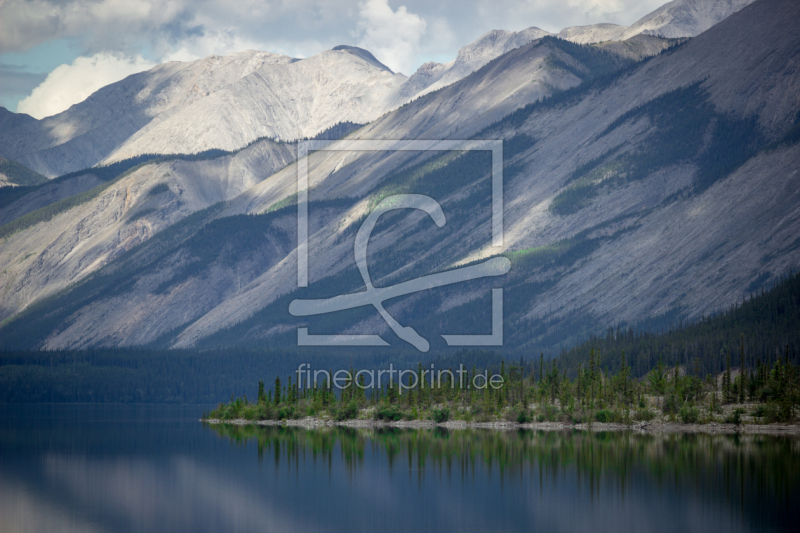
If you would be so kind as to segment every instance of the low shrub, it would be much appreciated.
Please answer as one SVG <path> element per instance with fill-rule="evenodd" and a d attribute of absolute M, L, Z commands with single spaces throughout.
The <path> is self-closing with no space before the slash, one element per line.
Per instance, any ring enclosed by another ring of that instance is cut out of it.
<path fill-rule="evenodd" d="M 698 422 L 700 415 L 699 411 L 696 407 L 685 404 L 680 408 L 678 415 L 681 421 L 685 424 L 693 424 Z"/>
<path fill-rule="evenodd" d="M 546 422 L 544 421 L 552 422 L 560 420 L 560 412 L 558 408 L 552 405 L 543 406 L 540 412 L 537 417 L 537 422 Z"/>
<path fill-rule="evenodd" d="M 757 417 L 768 424 L 773 424 L 777 422 L 788 422 L 788 421 L 781 410 L 780 406 L 771 402 L 766 404 L 758 406 L 753 412 L 753 416 Z"/>
<path fill-rule="evenodd" d="M 571 422 L 574 424 L 581 424 L 587 422 L 589 417 L 584 411 L 578 410 L 574 410 L 570 415 Z"/>
<path fill-rule="evenodd" d="M 341 406 L 335 413 L 334 417 L 337 421 L 341 421 L 353 419 L 357 417 L 358 413 L 358 404 L 354 401 L 350 401 L 345 405 Z"/>
<path fill-rule="evenodd" d="M 258 415 L 258 410 L 257 405 L 252 404 L 248 404 L 242 409 L 241 414 L 242 418 L 249 420 L 255 420 Z"/>
<path fill-rule="evenodd" d="M 275 413 L 275 418 L 281 420 L 298 418 L 299 415 L 294 405 L 280 405 L 277 409 Z"/>
<path fill-rule="evenodd" d="M 666 396 L 664 400 L 662 410 L 664 415 L 671 415 L 678 414 L 680 409 L 680 400 L 678 396 L 674 394 L 669 394 L 671 395 Z"/>
<path fill-rule="evenodd" d="M 733 424 L 737 426 L 741 425 L 741 416 L 745 413 L 744 409 L 740 408 L 736 408 L 730 415 L 725 418 L 725 423 Z"/>
<path fill-rule="evenodd" d="M 513 408 L 505 410 L 503 414 L 504 419 L 510 422 L 515 422 L 521 424 L 531 422 L 533 419 L 531 412 L 522 405 L 518 405 Z"/>
<path fill-rule="evenodd" d="M 389 404 L 385 404 L 378 407 L 375 411 L 373 416 L 376 420 L 399 421 L 403 417 L 403 413 L 397 406 Z"/>
<path fill-rule="evenodd" d="M 610 423 L 615 421 L 616 417 L 614 413 L 609 410 L 603 409 L 595 412 L 594 417 L 597 422 L 602 423 Z"/>
<path fill-rule="evenodd" d="M 448 421 L 450 418 L 450 410 L 445 407 L 441 408 L 433 408 L 431 411 L 431 419 L 438 423 L 442 423 Z"/>

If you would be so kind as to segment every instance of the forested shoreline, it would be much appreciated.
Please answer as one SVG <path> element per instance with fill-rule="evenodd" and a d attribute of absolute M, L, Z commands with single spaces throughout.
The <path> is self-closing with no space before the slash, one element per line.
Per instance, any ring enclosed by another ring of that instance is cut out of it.
<path fill-rule="evenodd" d="M 334 418 L 348 416 L 341 411 L 355 399 L 357 410 L 384 408 L 386 418 L 416 419 L 435 415 L 432 409 L 448 409 L 448 417 L 496 418 L 633 420 L 657 415 L 688 419 L 709 419 L 718 406 L 755 402 L 763 405 L 758 414 L 774 421 L 792 419 L 787 403 L 797 406 L 800 343 L 800 275 L 792 274 L 774 286 L 717 315 L 657 332 L 627 328 L 611 329 L 553 357 L 541 352 L 468 350 L 422 356 L 419 352 L 393 349 L 329 349 L 324 352 L 296 348 L 261 350 L 221 349 L 204 351 L 101 348 L 78 351 L 0 351 L 0 402 L 216 403 L 229 400 L 227 416 L 244 415 L 243 404 L 255 418 L 308 416 L 310 412 Z M 296 389 L 291 405 L 274 404 L 275 376 L 282 378 L 283 400 L 290 398 L 289 380 L 302 362 L 316 369 L 368 370 L 389 367 L 420 373 L 422 366 L 453 371 L 462 365 L 471 377 L 480 372 L 500 373 L 505 381 L 501 391 L 444 392 L 445 388 L 409 391 L 402 396 L 388 387 L 388 376 L 379 390 L 364 391 L 358 399 L 335 387 L 325 392 Z M 257 381 L 268 383 L 259 397 Z"/>

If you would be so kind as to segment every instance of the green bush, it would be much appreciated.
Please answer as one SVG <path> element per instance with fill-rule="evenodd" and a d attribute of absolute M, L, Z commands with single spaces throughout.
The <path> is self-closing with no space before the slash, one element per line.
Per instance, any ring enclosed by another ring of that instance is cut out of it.
<path fill-rule="evenodd" d="M 550 421 L 548 422 L 558 421 L 560 417 L 560 412 L 554 405 L 548 405 L 543 407 L 541 412 L 537 417 L 537 421 L 541 422 Z"/>
<path fill-rule="evenodd" d="M 580 424 L 584 423 L 588 421 L 588 417 L 586 413 L 580 410 L 576 410 L 571 413 L 570 419 L 573 424 Z"/>
<path fill-rule="evenodd" d="M 680 400 L 678 396 L 674 393 L 665 397 L 663 405 L 662 410 L 665 415 L 678 414 L 680 410 Z"/>
<path fill-rule="evenodd" d="M 259 409 L 257 415 L 257 419 L 262 420 L 266 420 L 275 419 L 277 414 L 272 406 L 267 404 L 261 403 L 263 404 L 259 404 Z"/>
<path fill-rule="evenodd" d="M 514 408 L 506 410 L 504 413 L 504 419 L 510 422 L 515 422 L 520 424 L 530 422 L 533 420 L 533 417 L 529 410 L 521 405 L 516 405 Z"/>
<path fill-rule="evenodd" d="M 615 421 L 615 417 L 613 411 L 603 409 L 596 412 L 594 416 L 596 421 L 600 423 L 610 423 Z"/>
<path fill-rule="evenodd" d="M 431 411 L 431 418 L 437 423 L 442 423 L 448 421 L 450 418 L 450 410 L 445 407 L 441 408 L 433 408 Z"/>
<path fill-rule="evenodd" d="M 287 406 L 282 404 L 277 410 L 275 418 L 281 420 L 298 418 L 298 414 L 296 408 L 292 405 Z"/>
<path fill-rule="evenodd" d="M 762 405 L 758 405 L 754 411 L 752 416 L 762 419 L 763 422 L 768 423 L 786 422 L 785 418 L 782 414 L 780 406 L 773 402 L 769 402 Z"/>
<path fill-rule="evenodd" d="M 686 424 L 693 424 L 698 422 L 699 418 L 699 411 L 696 407 L 685 404 L 679 409 L 679 417 L 682 422 Z"/>
<path fill-rule="evenodd" d="M 741 425 L 741 416 L 745 413 L 744 409 L 740 408 L 736 408 L 729 416 L 725 418 L 725 423 L 733 424 L 737 426 Z"/>
<path fill-rule="evenodd" d="M 358 413 L 358 406 L 356 402 L 352 400 L 346 404 L 342 406 L 335 412 L 334 417 L 337 421 L 341 421 L 353 419 L 357 417 Z"/>
<path fill-rule="evenodd" d="M 654 413 L 645 407 L 644 407 L 635 411 L 633 418 L 637 421 L 649 421 L 654 419 L 655 415 Z"/>
<path fill-rule="evenodd" d="M 382 405 L 377 408 L 374 413 L 374 418 L 378 420 L 398 421 L 402 419 L 403 414 L 401 410 L 397 407 L 389 404 L 390 405 Z"/>

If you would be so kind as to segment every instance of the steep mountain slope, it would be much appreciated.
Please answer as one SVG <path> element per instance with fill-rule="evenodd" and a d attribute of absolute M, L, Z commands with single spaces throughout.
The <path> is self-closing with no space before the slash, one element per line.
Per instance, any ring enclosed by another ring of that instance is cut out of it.
<path fill-rule="evenodd" d="M 47 181 L 45 177 L 20 164 L 15 161 L 0 156 L 0 188 L 11 186 L 29 186 L 41 184 Z"/>
<path fill-rule="evenodd" d="M 57 115 L 40 120 L 17 121 L 5 127 L 10 120 L 4 121 L 0 133 L 0 150 L 6 155 L 48 176 L 60 175 L 95 165 L 156 117 L 168 115 L 209 95 L 264 66 L 292 62 L 291 58 L 266 52 L 247 51 L 223 57 L 213 56 L 189 63 L 173 62 L 159 65 L 148 71 L 132 75 L 121 81 L 102 88 L 84 101 Z"/>
<path fill-rule="evenodd" d="M 525 30 L 514 32 L 502 30 L 494 30 L 486 33 L 476 40 L 460 49 L 455 60 L 445 64 L 430 62 L 423 64 L 407 81 L 401 89 L 399 94 L 401 100 L 423 95 L 451 84 L 476 71 L 492 60 L 510 51 L 523 46 L 550 33 L 535 27 L 531 27 Z"/>
<path fill-rule="evenodd" d="M 312 137 L 339 122 L 367 123 L 394 106 L 396 90 L 407 79 L 402 75 L 393 73 L 365 51 L 354 53 L 354 48 L 340 48 L 321 53 L 306 59 L 262 68 L 204 98 L 184 107 L 164 118 L 159 117 L 140 130 L 106 158 L 105 163 L 125 159 L 144 153 L 192 153 L 212 149 L 235 150 L 260 137 L 289 140 Z"/>
<path fill-rule="evenodd" d="M 649 35 L 639 34 L 623 41 L 607 41 L 595 44 L 597 48 L 610 52 L 623 58 L 627 58 L 634 61 L 638 61 L 655 55 L 679 43 L 682 39 L 666 39 Z"/>
<path fill-rule="evenodd" d="M 23 190 L 17 189 L 3 194 L 0 199 L 8 201 L 0 209 L 0 226 L 7 224 L 27 214 L 62 200 L 87 191 L 102 184 L 103 180 L 88 172 L 68 179 L 52 181 L 35 188 L 27 187 Z M 8 193 L 17 193 L 17 191 L 26 193 L 19 196 Z"/>
<path fill-rule="evenodd" d="M 800 20 L 800 6 L 788 0 L 760 0 L 682 46 L 615 75 L 618 58 L 547 38 L 502 56 L 456 84 L 420 98 L 358 131 L 352 138 L 469 138 L 505 138 L 505 247 L 490 248 L 489 163 L 485 154 L 315 153 L 310 159 L 310 288 L 296 291 L 295 216 L 296 169 L 293 165 L 250 188 L 225 205 L 190 218 L 124 254 L 75 286 L 35 305 L 1 328 L 4 346 L 72 347 L 152 343 L 162 346 L 296 343 L 296 326 L 307 325 L 312 333 L 379 333 L 400 344 L 376 314 L 363 308 L 328 317 L 293 318 L 286 311 L 291 299 L 326 296 L 364 289 L 352 257 L 354 235 L 369 207 L 388 193 L 407 192 L 425 193 L 440 201 L 448 219 L 442 229 L 416 213 L 394 214 L 379 224 L 370 243 L 369 264 L 377 287 L 503 253 L 513 261 L 507 277 L 408 296 L 388 303 L 387 308 L 402 324 L 412 326 L 441 348 L 440 333 L 486 333 L 489 286 L 504 286 L 506 346 L 552 347 L 610 323 L 695 316 L 720 309 L 800 263 L 800 174 L 800 145 L 786 134 L 797 129 L 800 87 L 800 38 L 794 30 Z M 11 268 L 22 256 L 24 240 L 15 235 L 8 242 L 16 247 L 4 264 Z M 41 295 L 58 291 L 42 274 L 37 282 Z M 26 287 L 4 285 L 5 293 L 19 299 Z M 549 85 L 566 90 L 541 103 Z"/>
<path fill-rule="evenodd" d="M 178 222 L 190 214 L 234 197 L 294 160 L 295 152 L 291 146 L 262 140 L 237 154 L 206 161 L 191 161 L 175 160 L 141 166 L 110 182 L 101 183 L 83 193 L 84 199 L 80 196 L 69 197 L 65 200 L 74 203 L 59 211 L 59 202 L 47 208 L 55 212 L 51 219 L 32 225 L 20 225 L 18 231 L 4 238 L 0 255 L 3 288 L 0 317 L 5 318 L 44 297 L 95 271 L 128 249 L 150 238 L 153 234 Z M 41 195 L 56 194 L 51 187 L 76 187 L 85 183 L 92 184 L 97 178 L 88 173 L 60 183 L 53 183 L 37 192 Z"/>
<path fill-rule="evenodd" d="M 517 50 L 500 58 L 471 77 L 441 91 L 418 100 L 392 115 L 396 131 L 411 131 L 426 135 L 435 135 L 443 128 L 452 128 L 464 124 L 474 131 L 488 125 L 523 103 L 537 101 L 557 87 L 566 88 L 580 84 L 581 78 L 569 71 L 548 64 L 557 59 L 579 74 L 588 75 L 594 70 L 603 72 L 625 63 L 608 54 L 596 53 L 590 57 L 595 62 L 584 65 L 566 52 L 584 52 L 581 48 L 562 41 L 548 41 Z M 6 316 L 21 308 L 34 297 L 50 294 L 62 288 L 63 284 L 79 280 L 102 265 L 87 253 L 103 249 L 122 251 L 117 231 L 108 231 L 98 223 L 90 227 L 85 224 L 81 239 L 91 243 L 74 250 L 60 245 L 62 231 L 78 223 L 74 216 L 82 216 L 76 209 L 76 215 L 69 212 L 12 235 L 0 253 L 13 275 L 4 287 Z M 296 190 L 294 168 L 290 167 L 236 198 L 224 209 L 223 216 L 265 211 L 274 204 L 291 196 Z M 193 304 L 202 300 L 187 293 L 172 296 L 185 307 L 184 313 L 172 313 L 147 328 L 148 341 L 185 323 L 195 312 L 205 314 L 209 310 Z M 96 322 L 92 328 L 110 335 L 110 328 L 121 327 L 122 322 L 129 323 L 132 331 L 142 325 L 137 321 L 155 318 L 157 314 L 136 312 L 137 319 L 130 316 L 135 299 L 128 298 L 113 311 L 114 319 L 110 315 L 101 320 L 85 317 Z M 107 193 L 94 199 L 84 209 L 116 221 L 118 207 L 106 199 Z M 39 251 L 30 245 L 37 239 L 37 246 L 57 251 L 46 268 L 31 262 L 18 262 L 21 256 Z M 61 262 L 66 255 L 87 268 L 65 270 L 59 275 L 45 276 L 47 269 Z M 184 253 L 167 262 L 178 268 L 186 258 Z M 136 178 L 157 172 L 145 167 L 129 179 Z M 220 288 L 227 285 L 221 280 L 230 273 L 227 266 L 220 273 Z M 201 170 L 191 170 L 193 163 L 186 163 L 186 175 L 198 174 Z M 154 231 L 136 233 L 139 241 L 149 237 Z M 217 306 L 232 295 L 218 294 Z M 175 275 L 160 273 L 159 284 Z M 370 136 L 370 127 L 360 129 L 358 135 Z M 353 179 L 346 185 L 347 190 L 358 185 L 358 179 Z M 204 283 L 201 288 L 190 289 L 201 292 L 215 283 Z M 28 280 L 24 288 L 17 283 L 18 278 Z M 237 272 L 237 286 L 240 279 L 250 280 Z M 391 171 L 391 160 L 384 163 Z M 136 336 L 136 342 L 142 342 L 141 336 Z M 158 306 L 151 300 L 148 305 Z"/>
<path fill-rule="evenodd" d="M 634 322 L 650 317 L 692 317 L 720 309 L 800 262 L 800 196 L 800 145 L 770 145 L 794 127 L 800 104 L 792 95 L 800 94 L 800 37 L 792 29 L 800 19 L 800 8 L 792 2 L 761 1 L 671 53 L 661 55 L 602 88 L 588 91 L 565 106 L 555 101 L 512 116 L 490 134 L 507 138 L 505 244 L 516 264 L 507 280 L 506 320 L 507 344 L 545 346 L 612 321 Z M 293 342 L 291 324 L 326 324 L 352 332 L 388 332 L 384 322 L 366 311 L 345 313 L 335 322 L 291 319 L 284 308 L 293 297 L 358 290 L 361 284 L 352 266 L 352 240 L 330 209 L 321 211 L 309 244 L 317 252 L 310 268 L 311 288 L 275 300 L 275 294 L 295 279 L 293 256 L 266 271 L 245 290 L 175 336 L 176 346 L 192 345 L 207 337 L 209 343 L 268 342 Z M 416 175 L 414 192 L 427 192 L 442 202 L 454 229 L 444 231 L 411 214 L 373 237 L 374 275 L 383 285 L 498 253 L 488 246 L 487 162 L 474 159 L 448 173 L 436 166 L 399 176 L 400 185 Z M 432 334 L 461 326 L 486 327 L 487 283 L 472 291 L 456 288 L 442 294 L 409 296 L 388 307 L 396 318 Z M 372 156 L 353 156 L 343 168 L 341 155 L 321 156 L 309 177 L 319 198 L 353 196 L 354 200 L 344 219 L 356 226 L 366 205 L 355 202 L 369 191 L 397 190 L 397 186 L 381 185 L 381 177 L 404 160 L 396 155 L 381 158 L 392 163 L 385 167 Z M 420 110 L 412 104 L 363 131 L 377 138 L 390 137 Z M 743 44 L 734 51 L 728 46 L 733 35 Z M 271 300 L 275 303 L 247 319 L 248 315 Z M 575 186 L 591 191 L 583 197 L 573 194 Z M 448 193 L 435 184 L 449 182 Z"/>
<path fill-rule="evenodd" d="M 577 43 L 582 44 L 586 44 L 610 41 L 620 41 L 627 28 L 627 27 L 614 24 L 604 23 L 590 25 L 570 27 L 561 30 L 557 35 L 557 37 Z"/>
<path fill-rule="evenodd" d="M 629 27 L 605 23 L 582 26 L 568 27 L 556 34 L 560 38 L 583 44 L 613 41 L 625 41 L 639 35 L 647 35 L 673 39 L 696 36 L 753 2 L 755 0 L 672 0 L 649 14 L 644 16 Z"/>
<path fill-rule="evenodd" d="M 638 34 L 646 34 L 669 38 L 690 37 L 696 36 L 750 4 L 756 0 L 673 0 L 647 15 L 629 27 L 622 35 L 623 40 Z"/>

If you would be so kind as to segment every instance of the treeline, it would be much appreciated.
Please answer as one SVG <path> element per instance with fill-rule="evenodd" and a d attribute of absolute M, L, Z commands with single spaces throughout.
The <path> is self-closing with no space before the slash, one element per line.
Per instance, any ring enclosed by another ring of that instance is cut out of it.
<path fill-rule="evenodd" d="M 0 227 L 0 239 L 39 223 L 47 221 L 61 213 L 95 198 L 115 181 L 133 172 L 146 165 L 176 160 L 185 161 L 204 161 L 234 155 L 260 142 L 266 141 L 281 144 L 289 143 L 267 137 L 259 137 L 242 148 L 234 150 L 210 149 L 190 154 L 142 154 L 106 165 L 92 167 L 68 173 L 50 180 L 14 162 L 0 157 L 0 173 L 5 169 L 23 177 L 18 182 L 25 186 L 0 188 L 0 208 L 5 206 L 27 194 L 49 184 L 64 181 L 87 174 L 91 174 L 105 182 L 91 189 L 53 203 L 23 216 Z M 336 140 L 346 136 L 364 126 L 350 122 L 340 122 L 319 133 L 310 139 L 319 140 Z"/>
<path fill-rule="evenodd" d="M 508 407 L 531 400 L 541 403 L 544 396 L 564 407 L 572 397 L 582 406 L 602 396 L 603 402 L 618 406 L 615 413 L 639 409 L 639 396 L 656 392 L 662 397 L 669 390 L 651 382 L 651 376 L 662 375 L 682 401 L 669 404 L 666 412 L 678 411 L 688 402 L 709 402 L 711 397 L 757 401 L 775 406 L 794 393 L 796 369 L 800 359 L 800 273 L 783 278 L 771 291 L 763 291 L 720 314 L 659 333 L 629 329 L 609 329 L 605 336 L 593 337 L 549 361 L 542 354 L 517 351 L 462 350 L 424 354 L 403 348 L 286 348 L 262 349 L 221 348 L 208 350 L 152 350 L 128 348 L 108 348 L 77 351 L 0 351 L 0 402 L 145 402 L 214 403 L 236 397 L 257 399 L 257 381 L 271 382 L 278 375 L 285 387 L 301 362 L 317 369 L 375 369 L 379 368 L 414 369 L 434 363 L 436 368 L 455 370 L 462 364 L 471 372 L 507 373 L 509 382 L 516 371 L 525 384 L 524 395 L 509 385 L 499 397 L 477 398 L 478 392 L 468 401 Z M 413 392 L 402 399 L 415 398 L 418 415 L 435 404 L 461 400 L 437 395 L 451 392 Z M 615 380 L 625 382 L 625 404 L 607 396 Z M 336 405 L 341 404 L 342 394 L 335 392 Z M 675 367 L 679 366 L 677 385 L 674 377 Z M 390 394 L 384 387 L 381 400 Z M 311 399 L 314 403 L 333 400 Z"/>
<path fill-rule="evenodd" d="M 703 375 L 722 372 L 726 367 L 728 356 L 733 357 L 734 364 L 754 373 L 761 363 L 771 366 L 788 351 L 789 362 L 800 364 L 800 272 L 783 277 L 769 292 L 764 289 L 718 315 L 703 317 L 696 322 L 681 324 L 664 332 L 640 331 L 609 328 L 604 336 L 593 337 L 572 349 L 562 351 L 558 358 L 560 366 L 571 376 L 575 376 L 579 365 L 588 361 L 592 352 L 596 353 L 599 366 L 612 372 L 618 371 L 622 352 L 626 352 L 633 376 L 642 377 L 660 362 L 670 366 L 677 364 L 692 369 Z M 737 360 L 742 349 L 742 361 Z"/>
<path fill-rule="evenodd" d="M 764 291 L 721 314 L 662 333 L 609 330 L 604 338 L 593 338 L 552 360 L 521 358 L 512 365 L 500 360 L 497 388 L 489 378 L 497 369 L 497 361 L 483 352 L 462 352 L 436 361 L 436 376 L 419 362 L 417 369 L 398 373 L 396 379 L 375 383 L 373 373 L 350 368 L 350 381 L 332 383 L 340 386 L 338 395 L 328 376 L 322 383 L 303 381 L 303 376 L 278 378 L 269 391 L 261 381 L 253 403 L 245 396 L 221 405 L 208 417 L 224 419 L 277 419 L 320 416 L 343 420 L 363 416 L 389 420 L 429 418 L 441 423 L 452 417 L 467 421 L 503 418 L 516 421 L 621 422 L 651 419 L 659 413 L 687 423 L 718 421 L 740 423 L 744 415 L 766 422 L 792 422 L 800 402 L 800 371 L 797 365 L 800 333 L 800 274 L 790 274 L 768 292 Z M 724 416 L 723 405 L 756 402 L 761 405 L 749 412 L 740 407 Z M 463 364 L 467 357 L 484 360 L 484 366 Z M 482 388 L 474 380 L 483 375 Z"/>
<path fill-rule="evenodd" d="M 143 154 L 107 165 L 83 169 L 63 175 L 53 180 L 30 187 L 16 188 L 21 190 L 8 194 L 4 197 L 0 195 L 0 208 L 28 193 L 50 184 L 69 180 L 82 175 L 92 174 L 104 182 L 88 190 L 60 200 L 31 212 L 0 227 L 0 239 L 6 237 L 42 222 L 49 221 L 57 215 L 96 198 L 112 184 L 122 178 L 147 165 L 174 160 L 195 161 L 212 159 L 235 153 L 218 149 L 213 149 L 193 154 Z"/>
<path fill-rule="evenodd" d="M 669 373 L 660 360 L 644 381 L 633 379 L 623 351 L 617 373 L 601 369 L 592 349 L 587 365 L 579 364 L 576 378 L 570 379 L 555 359 L 546 363 L 541 355 L 539 361 L 507 365 L 503 361 L 497 374 L 485 368 L 423 366 L 388 374 L 385 380 L 376 371 L 351 369 L 337 373 L 321 373 L 322 382 L 301 370 L 282 381 L 278 376 L 270 389 L 260 381 L 256 395 L 251 402 L 246 395 L 221 404 L 203 418 L 226 420 L 278 420 L 311 417 L 328 418 L 341 421 L 357 418 L 393 421 L 427 419 L 440 423 L 453 419 L 482 422 L 500 419 L 521 423 L 551 421 L 573 423 L 649 421 L 659 415 L 686 423 L 728 422 L 740 425 L 745 415 L 759 422 L 793 422 L 800 402 L 800 369 L 788 361 L 788 353 L 770 366 L 762 361 L 754 371 L 745 370 L 732 378 L 730 358 L 722 381 L 709 374 L 704 377 L 676 366 Z M 747 411 L 741 406 L 746 402 L 758 402 L 757 408 Z M 724 404 L 740 404 L 734 410 L 723 411 Z"/>
<path fill-rule="evenodd" d="M 48 181 L 46 177 L 19 163 L 10 159 L 0 156 L 0 174 L 4 174 L 8 178 L 11 183 L 21 186 L 34 186 Z"/>
<path fill-rule="evenodd" d="M 142 167 L 155 161 L 160 160 L 158 156 L 151 154 L 145 154 L 133 158 L 102 167 L 97 167 L 74 172 L 57 178 L 52 182 L 65 181 L 86 174 L 92 174 L 104 182 L 90 189 L 60 200 L 28 213 L 0 227 L 0 239 L 4 238 L 42 222 L 48 221 L 60 214 L 89 201 L 97 197 L 116 181 Z M 26 187 L 26 194 L 47 185 L 47 183 L 32 187 Z M 15 200 L 24 195 L 20 194 L 12 199 Z"/>

